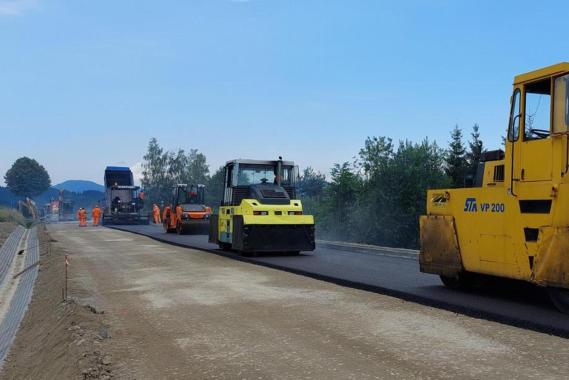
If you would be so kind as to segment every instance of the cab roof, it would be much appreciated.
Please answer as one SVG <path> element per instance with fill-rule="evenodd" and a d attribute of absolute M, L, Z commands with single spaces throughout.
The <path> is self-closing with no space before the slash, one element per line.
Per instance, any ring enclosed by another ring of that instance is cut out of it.
<path fill-rule="evenodd" d="M 226 162 L 226 166 L 230 164 L 238 164 L 259 165 L 276 165 L 278 162 L 278 160 L 261 160 L 241 159 L 236 159 Z M 294 166 L 294 162 L 292 161 L 282 161 L 282 165 L 285 166 Z"/>
<path fill-rule="evenodd" d="M 569 73 L 569 62 L 562 62 L 557 64 L 549 66 L 539 69 L 522 74 L 515 76 L 514 80 L 514 84 L 528 82 L 539 79 L 544 78 L 558 74 Z"/>

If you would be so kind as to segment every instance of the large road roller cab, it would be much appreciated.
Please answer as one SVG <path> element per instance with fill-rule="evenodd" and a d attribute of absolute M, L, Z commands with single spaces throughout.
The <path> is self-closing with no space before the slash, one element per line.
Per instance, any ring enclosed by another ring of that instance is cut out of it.
<path fill-rule="evenodd" d="M 420 219 L 421 240 L 420 267 L 423 272 L 438 274 L 447 286 L 456 287 L 467 284 L 473 273 L 523 280 L 546 287 L 555 305 L 563 311 L 569 311 L 569 87 L 569 63 L 562 63 L 517 76 L 514 80 L 505 150 L 487 153 L 484 161 L 480 165 L 478 187 L 471 188 L 430 190 L 427 197 L 427 214 Z"/>
<path fill-rule="evenodd" d="M 273 161 L 245 160 L 240 159 L 227 162 L 225 169 L 225 174 L 223 198 L 218 214 L 211 217 L 209 240 L 224 249 L 232 249 L 246 253 L 261 252 L 286 252 L 295 253 L 314 250 L 315 246 L 314 235 L 314 220 L 312 215 L 304 215 L 301 201 L 296 199 L 296 190 L 298 171 L 293 162 L 278 160 Z"/>
<path fill-rule="evenodd" d="M 170 204 L 164 208 L 162 220 L 165 232 L 176 232 L 179 234 L 207 234 L 211 212 L 211 208 L 205 205 L 205 186 L 201 184 L 196 185 L 178 184 L 172 187 L 172 200 Z"/>

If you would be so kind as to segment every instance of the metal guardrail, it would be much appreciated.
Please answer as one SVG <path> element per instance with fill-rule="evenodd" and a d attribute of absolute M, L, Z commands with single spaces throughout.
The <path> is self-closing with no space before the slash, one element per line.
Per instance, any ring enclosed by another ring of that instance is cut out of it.
<path fill-rule="evenodd" d="M 9 309 L 4 318 L 0 324 L 0 369 L 15 337 L 19 326 L 26 312 L 27 308 L 32 296 L 34 284 L 38 273 L 38 266 L 33 264 L 39 261 L 39 247 L 36 227 L 30 229 L 27 238 L 27 247 L 25 251 L 25 268 L 32 266 L 30 269 L 21 274 L 17 288 L 11 301 Z"/>
<path fill-rule="evenodd" d="M 24 227 L 18 226 L 9 236 L 5 241 L 0 250 L 0 287 L 6 279 L 13 260 L 17 253 L 18 247 L 21 239 L 25 231 Z"/>

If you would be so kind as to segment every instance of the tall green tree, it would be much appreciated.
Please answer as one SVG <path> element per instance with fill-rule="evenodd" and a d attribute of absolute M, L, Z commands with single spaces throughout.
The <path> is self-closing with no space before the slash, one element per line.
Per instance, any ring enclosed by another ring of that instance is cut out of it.
<path fill-rule="evenodd" d="M 383 241 L 386 245 L 404 247 L 418 247 L 419 229 L 418 221 L 420 216 L 426 212 L 426 195 L 428 189 L 447 187 L 449 183 L 444 171 L 444 151 L 438 147 L 436 143 L 432 143 L 425 139 L 422 143 L 417 144 L 406 141 L 400 143 L 387 175 L 389 185 L 387 189 L 388 197 L 392 202 L 392 206 L 387 208 L 386 212 L 395 227 L 391 230 L 389 235 L 385 236 Z"/>
<path fill-rule="evenodd" d="M 446 154 L 445 161 L 446 165 L 445 170 L 446 174 L 451 178 L 451 187 L 464 187 L 465 183 L 465 178 L 467 170 L 466 149 L 463 142 L 462 130 L 456 124 L 451 133 L 451 140 L 449 143 L 449 147 Z"/>
<path fill-rule="evenodd" d="M 366 174 L 359 199 L 355 221 L 356 234 L 357 240 L 382 245 L 412 247 L 416 246 L 418 235 L 418 217 L 425 212 L 427 189 L 435 187 L 445 187 L 449 185 L 444 172 L 444 151 L 435 144 L 425 140 L 420 144 L 415 144 L 408 141 L 400 142 L 396 150 L 388 139 L 384 138 L 368 139 L 368 143 L 360 152 L 359 160 Z"/>
<path fill-rule="evenodd" d="M 352 234 L 359 241 L 380 244 L 385 244 L 386 237 L 393 235 L 394 225 L 389 221 L 393 205 L 391 197 L 392 177 L 390 168 L 395 154 L 392 139 L 381 136 L 379 137 L 369 137 L 365 140 L 364 147 L 359 151 L 358 164 L 364 178 L 358 200 L 358 206 L 355 214 L 353 227 L 357 232 Z"/>
<path fill-rule="evenodd" d="M 185 153 L 184 149 L 178 149 L 177 153 L 168 152 L 167 169 L 167 177 L 172 186 L 179 183 L 184 183 L 186 180 L 186 173 L 188 162 L 188 158 Z"/>
<path fill-rule="evenodd" d="M 156 138 L 152 138 L 149 142 L 147 149 L 147 153 L 143 156 L 144 161 L 142 165 L 143 169 L 142 173 L 143 177 L 141 181 L 142 186 L 145 190 L 146 196 L 149 201 L 148 203 L 155 203 L 168 202 L 171 184 L 169 177 L 169 161 L 171 157 L 169 153 L 164 151 L 162 147 L 159 144 Z"/>
<path fill-rule="evenodd" d="M 185 174 L 186 178 L 186 182 L 190 184 L 206 184 L 209 178 L 209 167 L 207 163 L 206 156 L 198 151 L 197 149 L 191 149 L 189 154 L 187 156 L 187 162 Z"/>
<path fill-rule="evenodd" d="M 350 163 L 345 162 L 341 164 L 335 164 L 331 170 L 331 180 L 326 189 L 326 195 L 323 206 L 325 210 L 321 213 L 323 232 L 330 238 L 336 240 L 355 240 L 354 231 L 356 230 L 351 227 L 355 214 L 358 196 L 361 188 L 361 180 Z"/>
<path fill-rule="evenodd" d="M 215 207 L 219 206 L 223 197 L 224 186 L 225 172 L 225 168 L 222 166 L 216 170 L 206 183 L 206 203 L 208 206 Z"/>
<path fill-rule="evenodd" d="M 479 125 L 474 123 L 471 134 L 471 138 L 468 143 L 468 150 L 466 153 L 467 168 L 466 173 L 467 177 L 474 181 L 477 171 L 478 166 L 483 150 L 483 143 L 480 138 Z"/>
<path fill-rule="evenodd" d="M 171 192 L 172 186 L 182 183 L 191 184 L 207 184 L 209 180 L 209 166 L 208 168 L 206 157 L 196 149 L 191 149 L 187 154 L 183 149 L 179 149 L 175 152 L 166 151 L 161 147 L 156 139 L 152 138 L 149 142 L 147 152 L 144 156 L 142 186 L 144 187 L 149 204 L 156 203 L 166 203 L 170 202 Z"/>
<path fill-rule="evenodd" d="M 365 174 L 368 178 L 378 175 L 385 171 L 394 154 L 393 149 L 394 149 L 392 139 L 382 136 L 378 137 L 368 137 L 365 141 L 364 146 L 359 153 L 359 162 Z"/>
<path fill-rule="evenodd" d="M 24 197 L 34 197 L 49 189 L 51 185 L 51 181 L 47 170 L 34 159 L 26 157 L 21 157 L 14 162 L 12 166 L 7 172 L 4 177 L 5 182 L 9 190 L 16 195 Z"/>
<path fill-rule="evenodd" d="M 331 171 L 331 177 L 332 181 L 329 185 L 329 193 L 331 202 L 334 208 L 340 216 L 338 220 L 342 220 L 342 215 L 348 215 L 357 198 L 360 182 L 359 178 L 347 161 L 341 164 L 335 164 Z"/>
<path fill-rule="evenodd" d="M 323 195 L 324 189 L 326 185 L 326 179 L 325 175 L 315 170 L 311 167 L 305 168 L 301 177 L 298 185 L 299 195 L 304 198 L 304 197 L 315 198 L 319 198 Z"/>

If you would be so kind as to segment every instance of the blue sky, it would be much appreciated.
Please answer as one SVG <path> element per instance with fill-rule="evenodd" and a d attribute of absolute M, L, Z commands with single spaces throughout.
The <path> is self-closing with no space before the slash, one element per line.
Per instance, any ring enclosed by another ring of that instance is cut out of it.
<path fill-rule="evenodd" d="M 427 136 L 446 146 L 450 129 L 458 123 L 468 134 L 473 123 L 479 123 L 484 141 L 491 148 L 498 147 L 505 128 L 513 75 L 569 59 L 565 19 L 569 7 L 566 2 L 508 1 L 427 1 L 239 0 L 170 1 L 0 0 L 0 172 L 2 176 L 15 159 L 23 155 L 34 157 L 48 169 L 55 184 L 66 179 L 88 179 L 100 182 L 106 164 L 135 164 L 141 161 L 149 139 L 155 136 L 166 149 L 196 148 L 206 154 L 212 169 L 233 158 L 273 158 L 279 155 L 325 172 L 336 162 L 350 160 L 359 150 L 367 136 L 387 136 L 418 141 Z"/>

